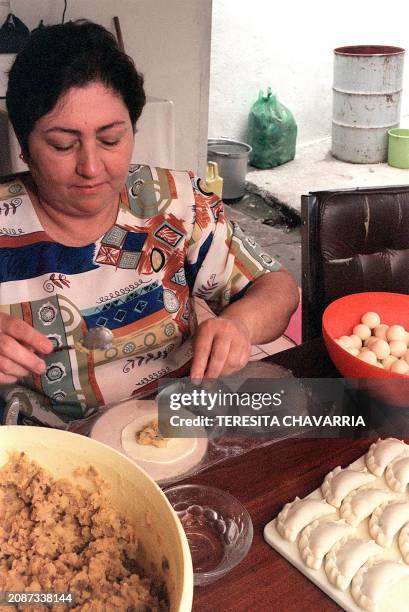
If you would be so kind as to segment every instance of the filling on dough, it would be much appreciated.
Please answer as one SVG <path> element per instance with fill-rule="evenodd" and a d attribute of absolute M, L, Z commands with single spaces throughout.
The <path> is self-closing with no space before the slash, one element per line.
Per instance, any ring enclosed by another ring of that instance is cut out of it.
<path fill-rule="evenodd" d="M 159 431 L 158 419 L 153 419 L 149 424 L 140 431 L 136 433 L 136 440 L 138 444 L 143 445 L 151 445 L 155 447 L 160 448 L 167 447 L 170 438 L 163 437 Z"/>

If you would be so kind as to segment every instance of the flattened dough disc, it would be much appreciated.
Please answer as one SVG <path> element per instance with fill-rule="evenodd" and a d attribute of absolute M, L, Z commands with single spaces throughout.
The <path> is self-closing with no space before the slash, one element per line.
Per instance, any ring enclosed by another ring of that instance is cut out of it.
<path fill-rule="evenodd" d="M 188 472 L 201 461 L 207 451 L 207 437 L 189 438 L 170 438 L 166 447 L 158 448 L 151 445 L 141 445 L 136 442 L 135 435 L 157 417 L 157 406 L 155 400 L 130 400 L 111 408 L 96 421 L 89 436 L 114 448 L 131 459 L 147 472 L 157 482 L 168 481 Z"/>

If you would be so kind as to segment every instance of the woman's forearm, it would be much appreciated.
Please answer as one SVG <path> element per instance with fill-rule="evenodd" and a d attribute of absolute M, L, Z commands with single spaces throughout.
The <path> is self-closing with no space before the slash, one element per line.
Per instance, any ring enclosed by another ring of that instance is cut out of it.
<path fill-rule="evenodd" d="M 237 321 L 247 327 L 251 344 L 263 344 L 274 340 L 282 334 L 288 325 L 291 316 L 297 308 L 299 301 L 299 292 L 293 277 L 285 270 L 281 270 L 266 274 L 256 279 L 243 297 L 224 309 L 219 317 Z"/>

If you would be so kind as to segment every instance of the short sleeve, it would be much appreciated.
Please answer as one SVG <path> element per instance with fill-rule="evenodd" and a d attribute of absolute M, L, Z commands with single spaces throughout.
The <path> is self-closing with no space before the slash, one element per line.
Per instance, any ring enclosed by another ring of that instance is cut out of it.
<path fill-rule="evenodd" d="M 193 179 L 194 201 L 195 212 L 193 229 L 186 253 L 186 272 L 191 294 L 205 300 L 215 312 L 219 312 L 226 306 L 242 296 L 256 278 L 266 273 L 279 270 L 281 265 L 261 249 L 252 238 L 246 236 L 237 224 L 226 219 L 223 203 L 219 197 L 207 191 L 205 182 L 199 179 Z"/>

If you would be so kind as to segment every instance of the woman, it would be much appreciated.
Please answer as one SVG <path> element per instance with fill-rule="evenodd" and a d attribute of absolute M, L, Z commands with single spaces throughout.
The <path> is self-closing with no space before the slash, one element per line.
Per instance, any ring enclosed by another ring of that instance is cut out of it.
<path fill-rule="evenodd" d="M 291 276 L 225 219 L 220 199 L 206 192 L 206 186 L 188 173 L 130 165 L 136 123 L 145 102 L 142 79 L 129 57 L 119 51 L 113 37 L 102 27 L 87 21 L 44 28 L 35 32 L 24 50 L 18 55 L 9 75 L 7 109 L 30 173 L 6 178 L 0 186 L 0 205 L 3 213 L 0 251 L 0 383 L 14 386 L 6 396 L 18 395 L 22 412 L 41 422 L 59 427 L 90 414 L 100 405 L 134 395 L 147 395 L 162 376 L 187 375 L 197 380 L 227 375 L 243 367 L 250 357 L 251 345 L 269 341 L 281 335 L 298 303 L 298 293 Z M 88 350 L 81 344 L 87 329 L 104 326 L 114 331 L 114 344 L 105 350 Z M 190 297 L 204 298 L 220 316 L 197 326 Z M 67 345 L 74 348 L 53 352 L 56 347 Z"/>

